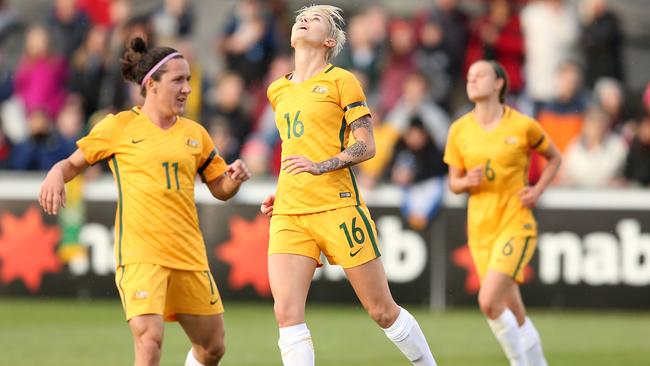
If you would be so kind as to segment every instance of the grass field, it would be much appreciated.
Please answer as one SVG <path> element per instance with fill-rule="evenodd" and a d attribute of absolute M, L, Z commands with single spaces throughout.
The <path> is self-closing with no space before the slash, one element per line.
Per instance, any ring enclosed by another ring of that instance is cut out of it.
<path fill-rule="evenodd" d="M 132 346 L 130 333 L 123 319 L 122 310 L 118 301 L 95 301 L 91 303 L 63 300 L 13 300 L 1 299 L 0 304 L 0 365 L 22 366 L 33 365 L 129 365 L 132 361 Z M 531 311 L 542 337 L 550 366 L 604 365 L 650 366 L 650 312 L 574 311 L 554 311 Z M 390 366 L 407 364 L 398 352 L 359 307 L 310 305 L 308 309 L 308 322 L 314 338 L 318 365 Z M 477 309 L 430 312 L 424 309 L 410 308 L 411 312 L 417 317 L 431 345 L 439 365 L 474 366 L 506 365 L 505 359 Z M 270 304 L 226 303 L 227 354 L 222 364 L 228 366 L 281 365 L 277 348 L 277 332 Z M 178 324 L 171 323 L 166 325 L 162 365 L 182 365 L 189 345 Z"/>

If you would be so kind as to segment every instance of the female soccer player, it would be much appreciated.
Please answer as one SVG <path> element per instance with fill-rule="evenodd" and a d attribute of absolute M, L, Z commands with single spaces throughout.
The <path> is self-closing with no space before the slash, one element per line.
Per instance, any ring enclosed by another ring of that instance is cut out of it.
<path fill-rule="evenodd" d="M 467 93 L 475 108 L 452 124 L 448 138 L 444 160 L 449 166 L 449 186 L 454 193 L 468 192 L 468 240 L 474 263 L 481 278 L 481 286 L 478 299 L 481 310 L 487 317 L 489 325 L 512 365 L 546 365 L 538 332 L 526 314 L 518 286 L 524 280 L 523 271 L 535 251 L 537 239 L 537 225 L 531 210 L 557 172 L 561 162 L 561 155 L 537 122 L 504 105 L 504 100 L 508 85 L 506 73 L 498 63 L 480 60 L 470 67 L 467 78 Z M 536 185 L 530 187 L 527 182 L 529 155 L 531 150 L 536 150 L 549 161 Z"/>
<path fill-rule="evenodd" d="M 271 217 L 268 267 L 276 317 L 279 327 L 279 345 L 284 366 L 314 365 L 314 352 L 311 335 L 305 323 L 305 304 L 312 277 L 323 252 L 331 264 L 341 265 L 363 306 L 389 337 L 414 365 L 436 365 L 418 322 L 406 311 L 395 303 L 389 290 L 376 240 L 376 228 L 358 191 L 350 166 L 371 158 L 375 151 L 370 114 L 360 84 L 350 72 L 328 64 L 328 60 L 340 51 L 346 37 L 338 24 L 342 21 L 341 10 L 333 6 L 317 5 L 300 9 L 292 29 L 291 44 L 294 49 L 295 71 L 270 84 L 268 98 L 275 112 L 276 125 L 282 139 L 282 166 L 276 194 L 268 197 L 261 206 L 261 211 Z M 350 131 L 356 142 L 346 148 Z"/>
<path fill-rule="evenodd" d="M 56 214 L 65 203 L 64 185 L 90 165 L 107 158 L 119 191 L 115 227 L 116 283 L 135 343 L 135 365 L 159 365 L 163 335 L 163 321 L 179 321 L 193 345 L 187 355 L 186 366 L 217 365 L 224 352 L 223 306 L 213 278 L 209 270 L 205 247 L 199 228 L 194 196 L 195 178 L 198 172 L 215 198 L 226 200 L 235 195 L 242 183 L 251 177 L 246 166 L 238 160 L 228 166 L 218 154 L 207 132 L 200 124 L 182 117 L 190 90 L 190 72 L 188 63 L 181 54 L 171 48 L 159 47 L 148 50 L 142 38 L 135 38 L 122 58 L 122 74 L 125 79 L 139 84 L 144 98 L 143 106 L 105 117 L 88 135 L 77 142 L 78 148 L 70 157 L 57 163 L 49 172 L 41 187 L 39 202 L 48 214 Z"/>

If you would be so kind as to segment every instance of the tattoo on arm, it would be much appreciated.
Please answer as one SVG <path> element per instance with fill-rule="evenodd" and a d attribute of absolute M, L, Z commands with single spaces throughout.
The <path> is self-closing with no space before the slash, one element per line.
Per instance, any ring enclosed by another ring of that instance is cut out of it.
<path fill-rule="evenodd" d="M 336 157 L 334 157 L 329 159 L 322 162 L 315 164 L 320 174 L 351 166 L 352 162 L 347 161 L 343 161 Z"/>
<path fill-rule="evenodd" d="M 372 132 L 372 123 L 368 115 L 366 115 L 356 120 L 350 124 L 351 131 L 353 132 L 359 128 L 364 128 L 370 132 L 371 134 Z"/>
<path fill-rule="evenodd" d="M 316 164 L 316 166 L 320 174 L 348 167 L 353 165 L 357 162 L 353 161 L 342 160 L 337 157 L 332 158 Z M 342 153 L 350 157 L 354 160 L 361 160 L 368 153 L 368 147 L 366 143 L 362 141 L 356 141 L 354 144 L 346 148 Z M 372 133 L 372 123 L 368 115 L 360 118 L 351 123 L 350 126 L 352 132 L 360 128 L 364 128 L 370 133 Z"/>

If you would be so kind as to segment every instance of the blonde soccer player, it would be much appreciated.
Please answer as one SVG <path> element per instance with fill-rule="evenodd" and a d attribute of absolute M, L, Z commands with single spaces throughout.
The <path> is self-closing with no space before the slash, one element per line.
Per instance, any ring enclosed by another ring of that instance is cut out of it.
<path fill-rule="evenodd" d="M 502 66 L 495 62 L 481 60 L 471 65 L 467 77 L 467 95 L 474 104 L 474 109 L 453 123 L 448 138 L 444 160 L 449 166 L 449 186 L 454 193 L 469 193 L 467 226 L 469 246 L 481 283 L 478 299 L 481 310 L 488 319 L 489 326 L 502 347 L 512 366 L 535 366 L 547 364 L 543 354 L 539 334 L 526 314 L 519 287 L 524 278 L 524 268 L 533 256 L 537 242 L 537 224 L 531 210 L 557 172 L 561 162 L 560 153 L 536 121 L 503 104 L 508 86 L 507 76 Z M 532 186 L 527 183 L 529 155 L 534 150 L 546 158 L 547 163 L 538 182 Z"/>
<path fill-rule="evenodd" d="M 190 68 L 183 55 L 171 48 L 159 47 L 148 50 L 142 38 L 134 38 L 122 60 L 122 72 L 124 79 L 138 84 L 145 99 L 143 105 L 114 115 L 110 114 L 97 124 L 88 135 L 77 142 L 78 149 L 68 158 L 57 163 L 49 172 L 41 187 L 39 202 L 47 213 L 56 214 L 65 203 L 64 185 L 90 165 L 107 158 L 117 186 L 118 196 L 115 229 L 116 283 L 135 345 L 135 365 L 159 365 L 163 335 L 163 321 L 178 321 L 186 333 L 192 345 L 186 360 L 186 366 L 217 365 L 225 351 L 224 341 L 223 305 L 209 268 L 205 247 L 199 227 L 194 197 L 195 177 L 199 174 L 215 198 L 226 200 L 235 195 L 241 184 L 251 177 L 245 165 L 238 160 L 229 165 L 219 156 L 208 133 L 200 124 L 182 117 L 190 90 Z"/>
<path fill-rule="evenodd" d="M 312 278 L 322 252 L 331 264 L 341 265 L 358 298 L 371 317 L 413 365 L 436 365 L 429 346 L 417 322 L 410 313 L 396 304 L 390 293 L 380 256 L 375 225 L 359 193 L 350 167 L 372 157 L 375 151 L 370 113 L 360 84 L 351 73 L 327 62 L 341 50 L 346 37 L 340 27 L 342 10 L 332 6 L 315 5 L 301 9 L 292 28 L 291 45 L 294 49 L 295 70 L 271 84 L 268 90 L 268 98 L 275 112 L 275 121 L 282 140 L 282 167 L 276 192 L 262 203 L 261 212 L 271 216 L 268 267 L 276 318 L 279 328 L 279 346 L 284 366 L 314 365 L 315 360 L 311 334 L 305 322 L 305 303 Z M 348 147 L 350 133 L 357 141 Z"/>

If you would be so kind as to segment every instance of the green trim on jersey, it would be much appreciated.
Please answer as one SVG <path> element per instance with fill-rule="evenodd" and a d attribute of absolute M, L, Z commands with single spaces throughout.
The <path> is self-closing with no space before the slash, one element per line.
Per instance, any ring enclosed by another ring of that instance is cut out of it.
<path fill-rule="evenodd" d="M 362 209 L 358 205 L 354 207 L 356 208 L 356 209 L 360 215 L 363 221 L 371 241 L 376 257 L 380 257 L 382 255 L 381 254 L 377 246 L 376 239 L 375 239 L 373 230 L 368 219 Z"/>
<path fill-rule="evenodd" d="M 531 236 L 527 236 L 526 239 L 522 253 L 518 263 L 512 276 L 513 279 L 515 279 L 519 271 L 523 261 L 526 255 L 526 253 L 529 243 Z"/>
<path fill-rule="evenodd" d="M 123 225 L 123 198 L 122 193 L 121 182 L 119 173 L 119 169 L 116 157 L 113 155 L 111 159 L 113 163 L 114 167 L 115 175 L 117 183 L 118 193 L 118 211 L 119 215 L 118 217 L 119 223 L 118 246 L 118 266 L 122 266 L 122 247 Z"/>

